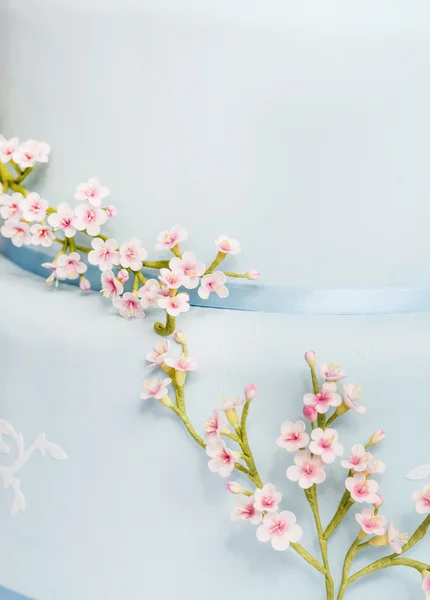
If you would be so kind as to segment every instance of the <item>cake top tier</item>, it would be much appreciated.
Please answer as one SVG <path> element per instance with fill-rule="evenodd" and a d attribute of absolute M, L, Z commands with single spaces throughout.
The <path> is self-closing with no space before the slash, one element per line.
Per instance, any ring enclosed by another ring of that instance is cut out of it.
<path fill-rule="evenodd" d="M 109 233 L 121 242 L 137 234 L 150 249 L 158 232 L 179 222 L 190 231 L 190 244 L 204 262 L 213 254 L 213 240 L 222 232 L 240 241 L 247 257 L 236 256 L 236 268 L 259 268 L 264 283 L 352 287 L 430 283 L 430 184 L 427 165 L 430 130 L 430 42 L 427 33 L 430 22 L 430 8 L 425 2 L 281 2 L 181 2 L 129 0 L 62 0 L 16 0 L 1 17 L 0 72 L 7 90 L 0 103 L 0 128 L 4 134 L 42 139 L 52 145 L 52 159 L 42 179 L 31 184 L 53 204 L 72 199 L 76 184 L 96 174 L 109 187 L 119 215 L 111 221 Z"/>

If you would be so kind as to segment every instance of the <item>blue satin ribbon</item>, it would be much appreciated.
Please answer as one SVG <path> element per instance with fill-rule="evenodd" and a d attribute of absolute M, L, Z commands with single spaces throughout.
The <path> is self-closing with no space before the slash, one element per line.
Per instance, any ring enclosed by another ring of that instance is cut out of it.
<path fill-rule="evenodd" d="M 228 282 L 229 296 L 221 300 L 216 294 L 212 293 L 207 301 L 199 297 L 196 290 L 187 290 L 190 296 L 190 305 L 198 307 L 301 315 L 362 315 L 395 314 L 430 311 L 430 286 L 408 287 L 393 287 L 358 289 L 327 289 L 292 286 L 261 285 L 247 281 L 239 282 Z M 7 258 L 25 270 L 47 278 L 51 272 L 40 265 L 52 261 L 52 256 L 28 247 L 17 248 L 8 240 L 3 239 L 0 249 Z M 101 290 L 100 270 L 90 265 L 85 275 L 90 281 L 93 290 Z M 156 270 L 146 270 L 145 277 L 155 277 Z M 67 280 L 68 284 L 79 285 L 79 280 Z"/>
<path fill-rule="evenodd" d="M 30 599 L 20 595 L 6 588 L 2 587 L 0 587 L 0 600 L 30 600 Z"/>

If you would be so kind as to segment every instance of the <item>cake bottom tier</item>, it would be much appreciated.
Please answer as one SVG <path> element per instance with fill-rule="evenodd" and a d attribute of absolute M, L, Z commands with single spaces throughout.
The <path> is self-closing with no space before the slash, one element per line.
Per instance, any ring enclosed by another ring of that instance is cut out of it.
<path fill-rule="evenodd" d="M 27 510 L 11 517 L 13 489 L 0 489 L 0 584 L 38 600 L 140 600 L 147 597 L 201 599 L 299 598 L 324 600 L 324 578 L 291 550 L 278 552 L 256 540 L 254 525 L 229 520 L 236 498 L 224 490 L 226 480 L 208 471 L 206 453 L 191 439 L 173 413 L 156 402 L 140 400 L 141 381 L 150 375 L 144 356 L 160 339 L 151 328 L 156 315 L 151 313 L 142 321 L 126 321 L 115 314 L 108 301 L 93 293 L 83 297 L 80 291 L 65 285 L 52 290 L 38 277 L 30 276 L 0 256 L 2 291 L 0 298 L 0 416 L 23 434 L 26 446 L 42 432 L 69 455 L 68 461 L 55 461 L 36 452 L 18 474 Z M 403 479 L 406 472 L 418 464 L 430 461 L 428 381 L 430 314 L 364 317 L 314 317 L 251 313 L 194 308 L 180 320 L 180 328 L 186 332 L 190 355 L 199 360 L 199 370 L 189 375 L 186 387 L 186 401 L 190 418 L 198 432 L 221 397 L 242 395 L 244 383 L 257 383 L 260 392 L 251 405 L 248 428 L 251 445 L 262 478 L 275 484 L 284 493 L 282 508 L 294 511 L 305 533 L 300 543 L 319 558 L 313 521 L 302 491 L 284 476 L 293 456 L 275 445 L 281 421 L 301 418 L 302 394 L 312 391 L 303 353 L 314 348 L 320 362 L 339 361 L 353 383 L 362 384 L 367 416 L 349 413 L 339 423 L 340 440 L 347 449 L 355 443 L 365 443 L 376 428 L 385 428 L 388 438 L 374 453 L 388 464 L 388 470 L 380 479 L 385 502 L 382 512 L 402 530 L 412 532 L 420 522 L 410 495 L 423 484 Z M 412 569 L 399 568 L 382 571 L 357 582 L 347 591 L 346 600 L 360 600 L 365 593 L 398 600 L 420 599 L 420 576 Z M 328 523 L 344 490 L 345 471 L 338 463 L 329 467 L 327 481 L 318 488 L 323 522 Z M 339 582 L 343 556 L 358 532 L 354 507 L 329 543 L 334 575 Z M 362 551 L 351 572 L 389 552 L 385 547 Z M 430 541 L 423 540 L 409 555 L 430 563 Z M 11 464 L 14 450 L 12 442 L 10 454 L 0 454 L 0 464 Z M 229 478 L 248 485 L 238 472 Z"/>

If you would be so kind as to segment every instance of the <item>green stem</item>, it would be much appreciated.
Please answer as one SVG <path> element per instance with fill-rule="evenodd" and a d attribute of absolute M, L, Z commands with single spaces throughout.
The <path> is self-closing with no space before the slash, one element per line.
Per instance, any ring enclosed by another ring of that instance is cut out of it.
<path fill-rule="evenodd" d="M 321 573 L 326 576 L 326 571 L 324 567 L 310 554 L 298 543 L 290 543 L 290 547 L 306 560 L 310 564 Z"/>
<path fill-rule="evenodd" d="M 27 197 L 28 193 L 24 186 L 22 186 L 14 182 L 10 182 L 9 187 L 15 192 L 20 193 L 25 197 Z"/>
<path fill-rule="evenodd" d="M 161 336 L 167 336 L 171 334 L 175 331 L 176 322 L 176 318 L 171 316 L 166 311 L 166 324 L 164 325 L 160 322 L 155 322 L 154 327 L 155 331 Z"/>
<path fill-rule="evenodd" d="M 26 168 L 22 173 L 18 165 L 14 165 L 17 171 L 17 173 L 19 173 L 18 177 L 15 178 L 15 183 L 19 184 L 33 171 L 33 167 L 30 167 Z"/>
<path fill-rule="evenodd" d="M 169 268 L 169 263 L 168 259 L 163 261 L 145 261 L 142 263 L 144 267 L 154 269 Z"/>
<path fill-rule="evenodd" d="M 247 273 L 243 274 L 241 274 L 230 272 L 224 272 L 224 275 L 228 276 L 226 277 L 237 278 L 247 278 Z"/>
<path fill-rule="evenodd" d="M 344 595 L 348 584 L 348 577 L 352 562 L 356 554 L 361 540 L 358 536 L 352 544 L 349 549 L 345 557 L 342 573 L 342 579 L 337 598 L 337 600 L 343 600 Z"/>
<path fill-rule="evenodd" d="M 262 487 L 262 482 L 257 470 L 253 456 L 249 444 L 246 427 L 246 422 L 249 410 L 250 402 L 246 401 L 242 412 L 240 428 L 240 445 L 245 457 L 246 462 L 250 472 L 258 483 L 258 487 Z"/>
<path fill-rule="evenodd" d="M 81 252 L 87 254 L 91 251 L 91 248 L 89 248 L 79 245 L 75 244 L 75 246 L 76 250 Z M 58 241 L 57 238 L 56 241 Z"/>
<path fill-rule="evenodd" d="M 350 498 L 350 494 L 347 490 L 341 501 L 335 514 L 324 532 L 324 536 L 327 541 L 332 534 L 339 525 L 350 509 L 355 502 Z M 345 496 L 347 498 L 345 503 L 344 500 Z"/>
<path fill-rule="evenodd" d="M 238 436 L 230 432 L 225 431 L 221 433 L 223 434 L 222 435 L 231 439 L 240 445 L 241 441 Z"/>
<path fill-rule="evenodd" d="M 205 272 L 205 274 L 207 274 L 212 273 L 221 262 L 223 262 L 227 255 L 225 253 L 219 252 L 218 253 L 215 259 L 208 268 Z"/>
<path fill-rule="evenodd" d="M 339 416 L 335 411 L 327 421 L 326 424 L 327 427 L 331 425 L 338 417 Z"/>

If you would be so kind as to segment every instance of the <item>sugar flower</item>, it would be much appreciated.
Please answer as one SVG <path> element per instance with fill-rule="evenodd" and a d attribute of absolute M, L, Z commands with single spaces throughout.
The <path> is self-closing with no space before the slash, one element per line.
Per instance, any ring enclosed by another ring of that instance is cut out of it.
<path fill-rule="evenodd" d="M 415 491 L 412 496 L 412 497 L 416 503 L 416 511 L 421 514 L 425 514 L 430 512 L 430 486 L 429 484 L 424 487 L 422 491 Z"/>
<path fill-rule="evenodd" d="M 13 155 L 19 147 L 19 140 L 17 137 L 6 139 L 0 136 L 0 162 L 4 164 L 8 163 L 12 159 Z"/>
<path fill-rule="evenodd" d="M 179 225 L 174 225 L 170 231 L 164 231 L 160 233 L 157 237 L 158 242 L 154 248 L 161 250 L 166 250 L 170 249 L 174 247 L 178 244 L 187 239 L 189 233 Z"/>
<path fill-rule="evenodd" d="M 259 541 L 264 542 L 271 541 L 272 546 L 275 550 L 282 551 L 287 550 L 291 543 L 297 543 L 301 538 L 303 533 L 301 527 L 296 524 L 296 517 L 291 511 L 283 511 L 279 513 L 269 513 L 264 516 L 263 522 L 258 528 L 256 534 Z"/>
<path fill-rule="evenodd" d="M 356 473 L 353 477 L 349 477 L 346 479 L 345 486 L 350 493 L 351 497 L 354 501 L 359 503 L 366 502 L 372 504 L 378 501 L 377 493 L 379 488 L 379 484 L 375 480 L 367 479 L 363 473 Z"/>
<path fill-rule="evenodd" d="M 326 474 L 324 470 L 325 464 L 320 456 L 312 456 L 307 450 L 301 450 L 296 453 L 294 459 L 295 465 L 288 467 L 287 472 L 287 478 L 293 481 L 298 481 L 299 485 L 302 489 L 308 489 L 314 484 L 319 484 L 326 480 Z"/>
<path fill-rule="evenodd" d="M 23 195 L 20 193 L 14 193 L 10 196 L 7 194 L 0 194 L 0 204 L 2 205 L 0 209 L 0 216 L 4 219 L 10 219 L 14 218 L 16 220 L 20 219 L 22 215 L 21 205 L 24 199 Z"/>
<path fill-rule="evenodd" d="M 76 214 L 75 225 L 76 229 L 82 231 L 86 230 L 89 236 L 97 236 L 100 232 L 100 226 L 106 223 L 108 218 L 105 211 L 97 207 L 86 204 L 80 204 L 75 209 L 75 216 Z"/>
<path fill-rule="evenodd" d="M 385 439 L 386 435 L 384 431 L 381 429 L 377 429 L 372 435 L 369 441 L 369 445 L 375 445 L 381 442 Z"/>
<path fill-rule="evenodd" d="M 430 600 L 430 574 L 426 574 L 423 578 L 422 585 L 421 587 L 425 594 L 425 600 Z"/>
<path fill-rule="evenodd" d="M 104 297 L 111 297 L 115 299 L 120 296 L 123 292 L 123 286 L 121 282 L 117 280 L 111 270 L 107 270 L 102 273 L 101 278 L 102 287 L 101 291 Z"/>
<path fill-rule="evenodd" d="M 60 278 L 69 279 L 77 279 L 79 275 L 85 273 L 87 270 L 87 265 L 80 261 L 81 258 L 78 252 L 73 252 L 68 255 L 63 253 L 58 257 L 57 261 L 57 273 Z"/>
<path fill-rule="evenodd" d="M 406 543 L 408 536 L 406 533 L 400 534 L 399 530 L 395 528 L 393 522 L 390 522 L 388 526 L 387 533 L 388 544 L 389 544 L 394 553 L 401 554 L 402 552 L 402 546 Z"/>
<path fill-rule="evenodd" d="M 273 513 L 278 510 L 278 506 L 281 501 L 282 497 L 282 493 L 277 491 L 274 485 L 270 483 L 266 483 L 262 489 L 257 489 L 254 493 L 254 506 L 257 511 L 264 512 Z"/>
<path fill-rule="evenodd" d="M 312 440 L 309 446 L 309 450 L 315 455 L 319 455 L 326 464 L 333 463 L 337 456 L 341 456 L 343 453 L 343 446 L 338 441 L 338 432 L 334 429 L 328 428 L 324 430 L 321 428 L 317 428 L 312 431 L 311 436 Z"/>
<path fill-rule="evenodd" d="M 217 246 L 218 251 L 224 254 L 236 254 L 240 252 L 240 245 L 238 241 L 230 238 L 224 235 L 220 235 L 215 242 L 216 248 Z"/>
<path fill-rule="evenodd" d="M 328 364 L 323 364 L 320 368 L 320 374 L 324 377 L 326 381 L 334 382 L 338 382 L 346 377 L 346 375 L 339 365 L 332 363 Z"/>
<path fill-rule="evenodd" d="M 226 484 L 226 491 L 230 492 L 232 494 L 236 495 L 240 494 L 244 491 L 243 490 L 239 483 L 232 481 L 231 481 Z"/>
<path fill-rule="evenodd" d="M 188 357 L 183 354 L 178 360 L 168 357 L 166 357 L 164 361 L 166 365 L 176 370 L 177 371 L 184 372 L 196 370 L 198 367 L 198 363 L 196 359 Z"/>
<path fill-rule="evenodd" d="M 217 444 L 213 445 L 210 444 L 206 446 L 206 452 L 210 459 L 208 465 L 210 471 L 214 472 L 218 472 L 221 477 L 228 477 L 234 468 L 237 461 L 237 456 L 228 448 L 223 440 L 220 440 Z"/>
<path fill-rule="evenodd" d="M 279 447 L 284 448 L 290 452 L 295 452 L 301 448 L 305 448 L 309 443 L 309 436 L 306 432 L 306 424 L 302 421 L 298 421 L 294 423 L 291 421 L 284 421 L 281 426 L 281 435 L 277 438 L 276 443 Z"/>
<path fill-rule="evenodd" d="M 367 452 L 364 446 L 359 444 L 355 444 L 351 449 L 349 458 L 341 461 L 341 466 L 347 469 L 350 469 L 356 472 L 364 472 L 367 468 L 369 463 L 372 459 L 372 456 L 370 452 Z"/>
<path fill-rule="evenodd" d="M 114 217 L 116 216 L 117 212 L 117 210 L 115 206 L 114 205 L 110 205 L 106 207 L 105 211 L 106 213 L 109 218 Z"/>
<path fill-rule="evenodd" d="M 305 418 L 311 422 L 315 422 L 316 421 L 318 417 L 318 413 L 314 405 L 305 405 L 303 409 L 303 414 Z"/>
<path fill-rule="evenodd" d="M 48 201 L 44 199 L 40 198 L 39 194 L 35 193 L 29 193 L 27 197 L 22 200 L 20 206 L 23 214 L 23 218 L 28 221 L 41 221 L 45 219 L 46 215 L 46 211 L 49 205 Z"/>
<path fill-rule="evenodd" d="M 249 280 L 259 280 L 261 276 L 260 272 L 256 270 L 249 270 L 245 275 L 245 277 Z"/>
<path fill-rule="evenodd" d="M 122 267 L 129 268 L 134 271 L 139 271 L 142 267 L 142 262 L 146 259 L 148 254 L 145 248 L 141 247 L 141 240 L 136 237 L 131 239 L 120 247 L 120 262 Z"/>
<path fill-rule="evenodd" d="M 254 500 L 253 496 L 243 498 L 238 498 L 236 506 L 231 514 L 231 518 L 233 521 L 242 520 L 249 520 L 251 524 L 257 525 L 261 522 L 262 518 L 262 513 L 257 510 L 254 505 Z"/>
<path fill-rule="evenodd" d="M 369 508 L 364 508 L 361 512 L 356 514 L 355 517 L 357 521 L 360 525 L 362 530 L 369 535 L 383 535 L 385 530 L 386 519 L 383 515 L 375 514 L 373 510 Z"/>
<path fill-rule="evenodd" d="M 61 202 L 57 208 L 57 212 L 52 214 L 48 216 L 48 223 L 55 229 L 53 230 L 59 229 L 63 231 L 66 237 L 71 238 L 76 234 L 75 220 L 76 220 L 75 214 L 73 210 L 67 202 Z"/>
<path fill-rule="evenodd" d="M 122 297 L 118 297 L 113 300 L 113 306 L 119 310 L 119 314 L 123 317 L 128 318 L 135 318 L 139 319 L 145 316 L 138 299 L 133 293 L 125 292 Z"/>
<path fill-rule="evenodd" d="M 386 465 L 383 461 L 379 460 L 376 460 L 369 463 L 365 471 L 365 475 L 368 476 L 375 474 L 380 474 L 384 473 L 386 469 Z"/>
<path fill-rule="evenodd" d="M 44 247 L 50 247 L 55 239 L 55 235 L 49 225 L 41 225 L 39 222 L 31 226 L 30 230 L 32 237 L 31 241 L 33 245 L 40 245 Z"/>
<path fill-rule="evenodd" d="M 87 278 L 82 275 L 81 274 L 80 281 L 80 289 L 85 292 L 90 290 L 91 288 L 91 283 Z"/>
<path fill-rule="evenodd" d="M 316 355 L 315 351 L 307 351 L 305 354 L 305 360 L 307 363 L 309 367 L 314 368 L 316 364 Z"/>
<path fill-rule="evenodd" d="M 58 287 L 58 281 L 60 280 L 64 280 L 65 278 L 64 277 L 60 277 L 58 276 L 56 264 L 52 263 L 43 263 L 40 265 L 44 268 L 50 269 L 51 273 L 47 279 L 46 278 L 46 282 L 49 286 L 55 282 L 55 286 Z"/>
<path fill-rule="evenodd" d="M 161 293 L 160 295 L 161 290 L 160 285 L 158 281 L 154 279 L 148 279 L 143 286 L 138 289 L 138 295 L 141 300 L 142 307 L 146 308 L 151 305 L 157 305 L 159 298 L 160 300 Z M 168 294 L 164 297 L 169 297 L 169 291 L 166 287 Z"/>
<path fill-rule="evenodd" d="M 17 147 L 13 154 L 13 161 L 18 164 L 21 169 L 26 169 L 34 166 L 36 162 L 44 163 L 48 161 L 48 155 L 50 152 L 50 146 L 43 142 L 38 142 L 34 140 L 28 140 Z"/>
<path fill-rule="evenodd" d="M 0 230 L 1 234 L 5 237 L 10 239 L 14 246 L 19 247 L 31 244 L 31 240 L 30 229 L 29 225 L 23 222 L 18 221 L 14 219 L 7 219 L 4 223 Z"/>
<path fill-rule="evenodd" d="M 257 395 L 258 391 L 257 385 L 253 384 L 247 384 L 244 389 L 245 397 L 248 402 L 252 401 Z"/>
<path fill-rule="evenodd" d="M 217 410 L 213 410 L 210 418 L 205 422 L 204 431 L 204 438 L 206 443 L 214 445 L 218 443 L 220 440 L 221 431 L 225 428 L 226 422 L 224 413 Z"/>
<path fill-rule="evenodd" d="M 180 269 L 185 277 L 183 283 L 184 286 L 188 289 L 193 289 L 197 287 L 199 283 L 199 278 L 204 275 L 206 268 L 205 264 L 203 262 L 197 261 L 196 256 L 193 252 L 187 251 L 182 256 L 182 258 L 174 257 L 170 260 L 169 265 L 173 272 L 174 271 Z"/>
<path fill-rule="evenodd" d="M 128 281 L 129 277 L 129 274 L 127 270 L 126 269 L 122 269 L 118 272 L 117 276 L 118 280 L 123 284 Z"/>
<path fill-rule="evenodd" d="M 229 294 L 228 288 L 224 285 L 226 281 L 226 277 L 224 273 L 220 271 L 215 271 L 215 272 L 203 276 L 201 280 L 201 284 L 198 290 L 199 296 L 203 299 L 208 299 L 210 293 L 214 292 L 221 298 L 226 298 Z"/>
<path fill-rule="evenodd" d="M 303 399 L 305 405 L 311 405 L 315 407 L 318 413 L 325 414 L 331 406 L 336 407 L 340 405 L 342 401 L 341 397 L 336 392 L 336 384 L 332 382 L 323 383 L 321 390 L 318 394 L 307 393 Z"/>
<path fill-rule="evenodd" d="M 366 412 L 366 408 L 363 406 L 355 404 L 361 400 L 361 386 L 356 386 L 352 384 L 343 384 L 342 387 L 343 400 L 346 406 L 360 414 L 364 414 Z"/>
<path fill-rule="evenodd" d="M 161 268 L 159 278 L 162 283 L 163 283 L 170 289 L 177 289 L 183 284 L 186 279 L 181 269 L 169 270 L 171 269 Z"/>
<path fill-rule="evenodd" d="M 231 399 L 223 398 L 222 400 L 222 404 L 217 408 L 225 412 L 232 410 L 236 410 L 235 409 L 240 406 L 244 403 L 244 399 L 240 397 L 236 397 L 236 398 Z"/>
<path fill-rule="evenodd" d="M 75 199 L 80 201 L 85 200 L 89 202 L 92 206 L 96 207 L 100 207 L 102 200 L 109 196 L 109 189 L 105 186 L 101 185 L 100 180 L 95 177 L 91 177 L 87 183 L 81 183 L 77 186 L 75 194 Z"/>
<path fill-rule="evenodd" d="M 181 313 L 187 312 L 190 308 L 189 301 L 189 294 L 182 292 L 177 295 L 158 299 L 158 306 L 166 311 L 170 316 L 177 317 Z"/>
<path fill-rule="evenodd" d="M 151 363 L 151 366 L 154 366 L 163 364 L 164 360 L 167 356 L 168 351 L 169 347 L 169 340 L 165 339 L 156 345 L 155 350 L 146 354 L 146 360 Z"/>
<path fill-rule="evenodd" d="M 118 251 L 118 242 L 114 239 L 108 239 L 106 242 L 99 238 L 94 238 L 91 243 L 93 250 L 88 253 L 88 262 L 93 265 L 98 265 L 101 271 L 111 270 L 114 265 L 119 265 L 120 259 L 120 255 Z"/>
<path fill-rule="evenodd" d="M 171 382 L 171 378 L 166 378 L 162 379 L 158 377 L 151 380 L 144 380 L 143 385 L 142 393 L 141 395 L 142 399 L 155 398 L 156 400 L 160 400 L 165 397 L 168 393 L 167 387 Z"/>

